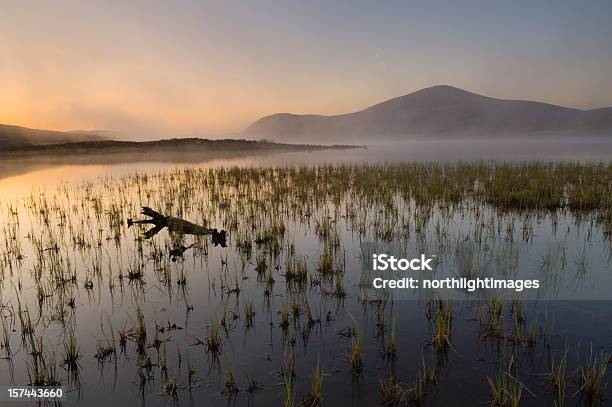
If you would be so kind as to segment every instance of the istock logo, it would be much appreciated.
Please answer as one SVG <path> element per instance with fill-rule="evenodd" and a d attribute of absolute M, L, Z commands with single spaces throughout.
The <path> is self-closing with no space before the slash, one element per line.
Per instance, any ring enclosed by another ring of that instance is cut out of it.
<path fill-rule="evenodd" d="M 397 258 L 394 256 L 386 254 L 373 254 L 373 271 L 385 271 L 385 270 L 402 271 L 411 270 L 416 271 L 433 270 L 430 264 L 433 260 L 433 258 L 429 258 L 422 254 L 420 258 L 414 258 L 410 259 L 402 258 Z"/>

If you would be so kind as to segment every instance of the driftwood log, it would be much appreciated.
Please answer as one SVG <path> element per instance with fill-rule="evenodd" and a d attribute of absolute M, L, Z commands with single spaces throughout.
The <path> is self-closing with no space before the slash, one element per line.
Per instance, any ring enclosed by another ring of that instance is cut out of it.
<path fill-rule="evenodd" d="M 155 226 L 144 233 L 144 238 L 149 238 L 160 232 L 163 229 L 167 227 L 169 231 L 174 233 L 194 235 L 199 236 L 208 235 L 212 235 L 212 241 L 215 246 L 219 245 L 226 248 L 226 231 L 214 229 L 206 228 L 183 219 L 171 216 L 166 216 L 148 207 L 143 207 L 141 213 L 151 219 L 138 220 L 134 220 L 130 218 L 127 221 L 129 228 L 134 224 L 150 224 Z"/>

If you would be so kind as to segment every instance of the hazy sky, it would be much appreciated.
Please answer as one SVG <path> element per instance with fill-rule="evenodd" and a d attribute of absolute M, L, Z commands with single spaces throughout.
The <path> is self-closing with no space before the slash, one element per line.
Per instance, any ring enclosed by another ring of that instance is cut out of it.
<path fill-rule="evenodd" d="M 200 135 L 237 131 L 261 116 L 277 112 L 337 114 L 356 110 L 383 100 L 437 84 L 448 84 L 494 97 L 532 99 L 581 108 L 612 106 L 612 1 L 422 1 L 262 1 L 49 1 L 1 0 L 0 5 L 0 123 L 52 129 L 114 129 L 134 135 Z"/>

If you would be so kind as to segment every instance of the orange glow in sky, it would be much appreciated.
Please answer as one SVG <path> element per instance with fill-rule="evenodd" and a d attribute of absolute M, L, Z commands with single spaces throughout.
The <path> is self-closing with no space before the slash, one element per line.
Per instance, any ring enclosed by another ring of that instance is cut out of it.
<path fill-rule="evenodd" d="M 69 0 L 37 2 L 7 0 L 0 9 L 0 123 L 59 130 L 115 130 L 132 137 L 149 138 L 165 135 L 218 135 L 238 132 L 260 117 L 279 112 L 333 114 L 349 112 L 429 86 L 447 84 L 494 97 L 536 100 L 581 108 L 612 106 L 612 31 L 610 2 L 595 2 L 589 8 L 578 3 L 553 6 L 528 2 L 520 6 L 482 1 L 462 5 L 412 2 L 386 4 L 351 2 L 340 4 L 319 1 L 297 2 L 275 1 L 249 2 L 183 1 L 86 2 Z"/>

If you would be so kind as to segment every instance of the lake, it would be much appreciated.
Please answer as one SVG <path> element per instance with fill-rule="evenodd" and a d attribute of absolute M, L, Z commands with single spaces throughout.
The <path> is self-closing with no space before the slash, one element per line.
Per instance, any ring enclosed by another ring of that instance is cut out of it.
<path fill-rule="evenodd" d="M 589 404 L 604 401 L 611 372 L 605 371 L 612 342 L 611 194 L 612 182 L 612 143 L 597 138 L 550 141 L 424 141 L 351 150 L 228 156 L 221 158 L 176 157 L 150 162 L 145 157 L 30 160 L 0 163 L 0 253 L 2 328 L 0 335 L 0 374 L 5 384 L 61 384 L 67 392 L 66 405 L 316 405 L 318 392 L 325 405 L 400 405 L 403 401 L 433 406 L 483 404 L 502 397 L 528 406 Z M 450 299 L 423 292 L 417 299 L 380 296 L 363 287 L 363 246 L 369 244 L 398 245 L 407 250 L 435 253 L 445 267 L 438 275 L 525 276 L 542 280 L 544 288 L 535 295 L 473 296 L 458 292 Z M 167 227 L 146 235 L 153 226 L 128 222 L 148 219 L 140 213 L 142 206 L 210 228 L 227 230 L 227 247 L 213 244 L 211 236 L 171 232 Z M 458 247 L 468 242 L 473 263 L 469 270 L 457 267 Z"/>

